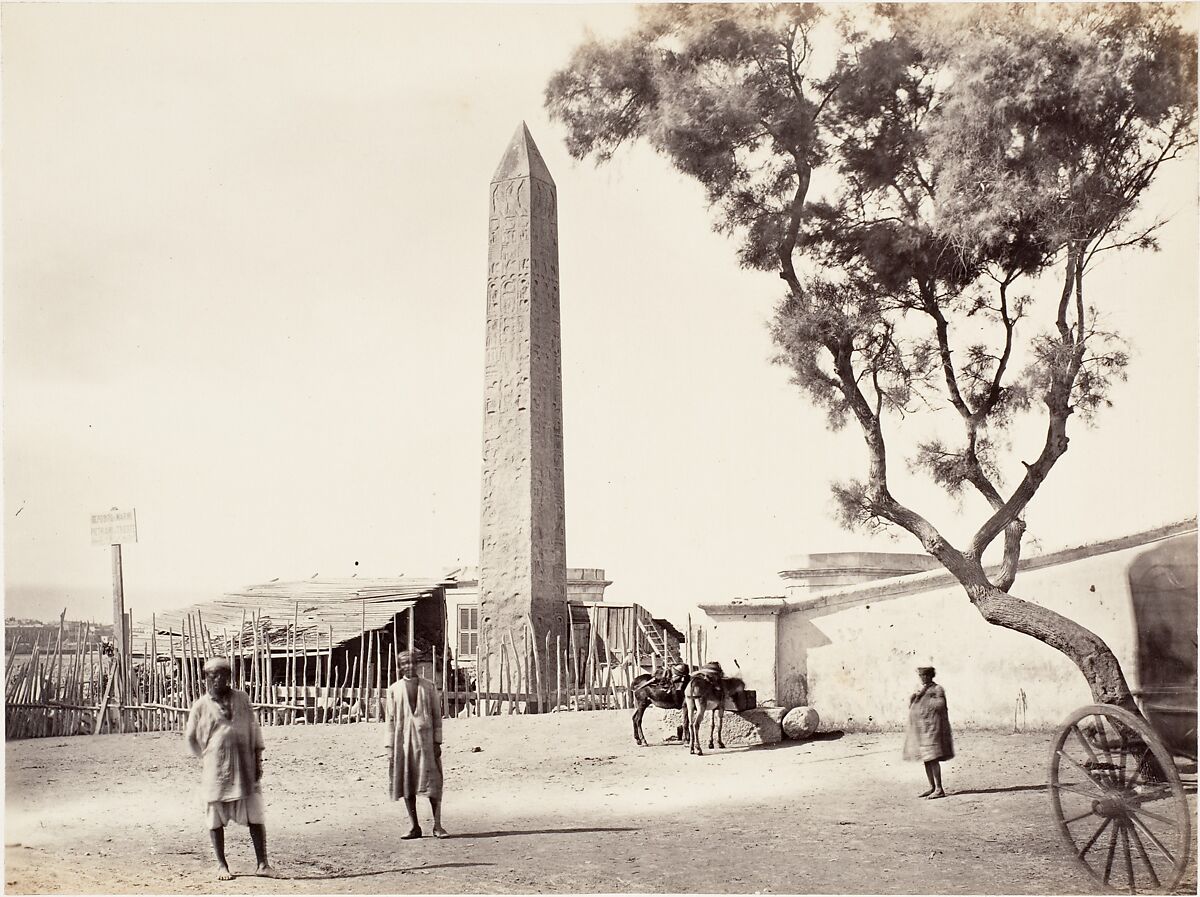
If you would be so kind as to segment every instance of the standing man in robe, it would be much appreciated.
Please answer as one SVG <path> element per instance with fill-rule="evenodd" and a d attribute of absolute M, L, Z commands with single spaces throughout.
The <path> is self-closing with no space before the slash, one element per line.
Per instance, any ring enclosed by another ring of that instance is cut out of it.
<path fill-rule="evenodd" d="M 274 873 L 268 862 L 261 788 L 263 739 L 254 711 L 245 692 L 231 688 L 232 671 L 228 658 L 212 657 L 203 667 L 207 692 L 192 704 L 185 730 L 185 737 L 192 752 L 202 760 L 201 791 L 210 838 L 217 861 L 217 880 L 232 880 L 225 853 L 224 826 L 232 820 L 248 826 L 257 859 L 257 875 L 272 877 Z"/>
<path fill-rule="evenodd" d="M 417 676 L 414 652 L 405 651 L 398 654 L 398 670 L 402 678 L 388 687 L 385 710 L 387 747 L 389 758 L 389 794 L 392 800 L 404 799 L 411 826 L 402 839 L 421 838 L 422 831 L 417 819 L 416 796 L 426 796 L 429 800 L 433 816 L 433 834 L 440 839 L 448 834 L 441 825 L 441 801 L 443 786 L 443 776 L 441 756 L 442 726 L 441 705 L 433 682 Z"/>

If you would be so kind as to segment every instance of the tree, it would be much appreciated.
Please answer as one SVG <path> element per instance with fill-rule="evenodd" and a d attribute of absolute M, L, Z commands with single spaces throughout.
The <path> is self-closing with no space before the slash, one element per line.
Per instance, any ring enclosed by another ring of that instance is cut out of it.
<path fill-rule="evenodd" d="M 1169 6 L 893 7 L 828 23 L 815 6 L 652 6 L 625 39 L 608 44 L 587 40 L 547 85 L 547 107 L 567 127 L 569 152 L 603 162 L 624 142 L 642 138 L 705 187 L 718 229 L 737 238 L 742 265 L 777 272 L 787 286 L 771 326 L 779 361 L 837 429 L 854 419 L 862 433 L 869 455 L 867 476 L 834 485 L 845 524 L 903 528 L 950 571 L 986 621 L 1036 637 L 1075 661 L 1098 702 L 1134 707 L 1119 662 L 1100 638 L 1075 622 L 1011 594 L 1024 535 L 1023 512 L 1067 449 L 1069 420 L 1095 418 L 1127 363 L 1126 351 L 1084 299 L 1086 278 L 1098 254 L 1125 246 L 1153 247 L 1157 223 L 1131 234 L 1127 229 L 1159 167 L 1195 144 L 1196 46 Z M 967 545 L 955 546 L 923 514 L 895 498 L 889 485 L 889 446 L 896 447 L 894 421 L 920 408 L 954 421 L 954 437 L 941 433 L 913 447 L 911 462 L 952 497 L 974 492 L 987 509 Z M 1006 437 L 1017 418 L 1045 414 L 1044 444 L 1034 461 L 1015 463 Z M 1022 283 L 1053 276 L 1060 278 L 1057 301 L 1040 304 L 1017 292 Z M 819 200 L 808 196 L 814 170 L 823 166 L 837 185 Z M 984 566 L 984 552 L 1000 537 L 1004 555 L 995 573 Z M 836 61 L 816 72 L 817 48 Z M 1021 339 L 1040 315 L 1041 330 Z"/>

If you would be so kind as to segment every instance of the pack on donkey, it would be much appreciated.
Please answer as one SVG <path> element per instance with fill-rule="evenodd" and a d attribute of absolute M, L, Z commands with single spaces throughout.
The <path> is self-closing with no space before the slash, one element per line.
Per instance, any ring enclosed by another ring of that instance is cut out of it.
<path fill-rule="evenodd" d="M 706 664 L 690 674 L 684 691 L 685 709 L 685 722 L 690 721 L 688 732 L 689 752 L 696 755 L 703 755 L 700 743 L 700 728 L 706 712 L 715 711 L 715 716 L 710 723 L 709 749 L 713 749 L 713 728 L 715 724 L 717 747 L 725 748 L 722 737 L 724 706 L 726 698 L 732 698 L 745 690 L 744 681 L 739 677 L 726 677 L 719 663 L 714 661 Z"/>
<path fill-rule="evenodd" d="M 651 705 L 663 709 L 684 711 L 683 729 L 688 732 L 688 719 L 684 693 L 691 671 L 687 664 L 677 663 L 662 671 L 654 674 L 642 674 L 634 678 L 631 689 L 634 701 L 633 724 L 633 732 L 636 744 L 643 746 L 647 745 L 642 726 L 642 722 L 645 711 Z"/>

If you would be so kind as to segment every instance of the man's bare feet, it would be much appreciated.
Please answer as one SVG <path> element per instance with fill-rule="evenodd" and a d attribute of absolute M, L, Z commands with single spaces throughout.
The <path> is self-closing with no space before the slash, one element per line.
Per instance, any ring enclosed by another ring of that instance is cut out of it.
<path fill-rule="evenodd" d="M 439 825 L 435 825 L 433 829 L 433 834 L 435 838 L 443 838 L 448 837 L 448 833 L 443 827 Z"/>
<path fill-rule="evenodd" d="M 946 795 L 943 789 L 938 789 L 928 796 L 928 799 L 933 799 L 944 798 Z"/>
<path fill-rule="evenodd" d="M 927 798 L 932 795 L 935 789 L 931 786 L 930 788 L 922 792 L 917 796 L 920 798 Z"/>
<path fill-rule="evenodd" d="M 402 840 L 416 839 L 422 837 L 422 831 L 419 826 L 415 826 L 406 834 L 401 836 Z"/>
<path fill-rule="evenodd" d="M 266 863 L 262 863 L 257 866 L 256 871 L 256 876 L 272 878 L 276 877 L 276 873 L 273 867 Z"/>
<path fill-rule="evenodd" d="M 217 868 L 217 873 L 216 878 L 220 881 L 225 881 L 232 880 L 234 877 L 226 864 L 219 864 Z"/>

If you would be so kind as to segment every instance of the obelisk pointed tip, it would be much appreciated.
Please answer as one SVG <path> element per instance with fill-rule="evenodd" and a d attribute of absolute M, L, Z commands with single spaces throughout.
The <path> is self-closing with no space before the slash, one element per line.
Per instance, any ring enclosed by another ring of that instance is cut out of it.
<path fill-rule="evenodd" d="M 534 141 L 524 120 L 521 120 L 508 146 L 503 155 L 492 179 L 492 183 L 513 178 L 533 177 L 554 186 L 554 181 Z"/>

